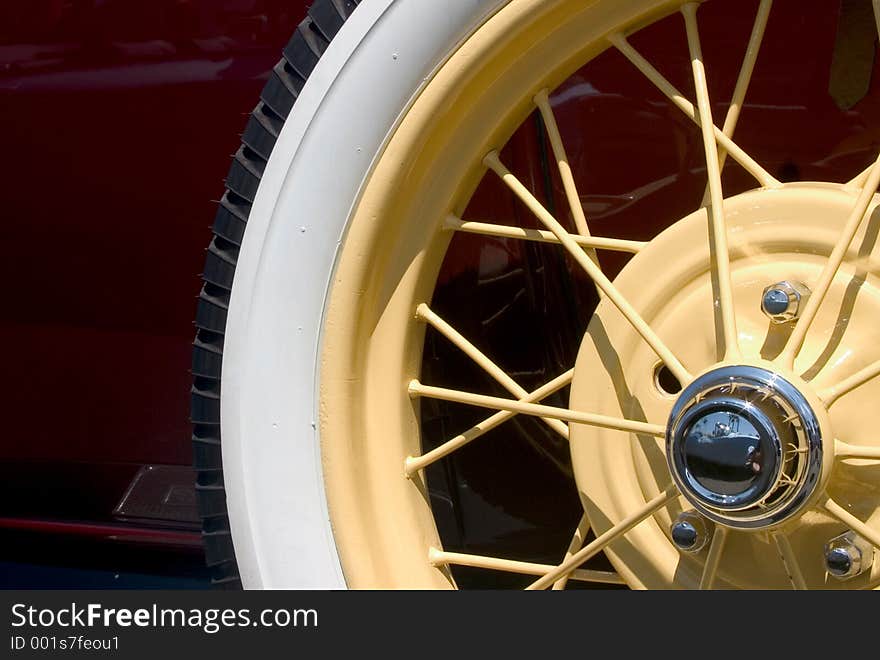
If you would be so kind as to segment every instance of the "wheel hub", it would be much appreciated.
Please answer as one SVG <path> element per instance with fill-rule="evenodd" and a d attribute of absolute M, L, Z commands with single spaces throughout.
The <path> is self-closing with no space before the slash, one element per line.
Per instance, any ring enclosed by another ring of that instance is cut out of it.
<path fill-rule="evenodd" d="M 699 377 L 683 391 L 670 414 L 666 440 L 666 455 L 670 471 L 681 492 L 696 509 L 714 521 L 736 528 L 758 528 L 776 525 L 797 513 L 815 490 L 821 472 L 823 448 L 819 422 L 807 400 L 794 385 L 769 370 L 744 365 L 717 368 Z"/>
<path fill-rule="evenodd" d="M 880 315 L 880 290 L 871 278 L 859 287 L 855 304 L 847 303 L 857 277 L 858 249 L 873 237 L 860 232 L 828 295 L 792 370 L 777 359 L 795 324 L 774 322 L 761 307 L 765 289 L 780 282 L 816 282 L 852 207 L 854 197 L 845 187 L 826 184 L 790 184 L 779 190 L 755 191 L 724 200 L 731 252 L 731 275 L 741 357 L 727 361 L 717 311 L 705 210 L 672 224 L 629 261 L 613 282 L 692 374 L 690 381 L 663 384 L 663 363 L 608 299 L 599 303 L 581 345 L 571 388 L 570 408 L 625 419 L 665 423 L 662 437 L 572 424 L 570 444 L 577 486 L 596 535 L 601 534 L 674 483 L 681 496 L 627 533 L 626 537 L 605 551 L 617 570 L 634 587 L 699 586 L 707 552 L 682 553 L 669 532 L 681 513 L 692 512 L 728 530 L 728 549 L 718 568 L 718 584 L 740 588 L 789 588 L 791 583 L 782 563 L 766 561 L 778 554 L 772 535 L 785 531 L 808 584 L 825 584 L 824 564 L 816 560 L 837 528 L 817 507 L 823 494 L 872 506 L 863 516 L 872 516 L 877 472 L 835 461 L 836 439 L 843 437 L 871 443 L 864 415 L 873 391 L 867 387 L 828 410 L 817 393 L 880 357 L 871 331 Z"/>

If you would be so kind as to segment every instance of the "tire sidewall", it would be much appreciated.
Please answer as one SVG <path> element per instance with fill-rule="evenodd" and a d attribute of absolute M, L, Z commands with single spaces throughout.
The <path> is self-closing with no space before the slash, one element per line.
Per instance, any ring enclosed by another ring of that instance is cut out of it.
<path fill-rule="evenodd" d="M 243 586 L 247 588 L 345 588 L 345 579 L 336 548 L 324 491 L 318 420 L 318 379 L 323 318 L 334 266 L 351 214 L 365 180 L 394 127 L 419 90 L 454 49 L 507 0 L 364 0 L 337 34 L 311 74 L 282 129 L 259 186 L 241 248 L 229 305 L 222 373 L 221 417 L 224 478 L 232 537 Z"/>

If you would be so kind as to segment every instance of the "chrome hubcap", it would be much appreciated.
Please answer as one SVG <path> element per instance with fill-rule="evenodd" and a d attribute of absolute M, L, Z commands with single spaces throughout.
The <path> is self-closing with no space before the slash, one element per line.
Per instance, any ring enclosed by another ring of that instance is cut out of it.
<path fill-rule="evenodd" d="M 680 474 L 692 493 L 709 504 L 723 509 L 738 510 L 754 504 L 764 497 L 778 478 L 781 467 L 782 446 L 780 436 L 784 429 L 777 428 L 772 419 L 751 402 L 728 396 L 718 396 L 693 405 L 678 423 L 678 438 L 675 443 L 673 456 Z"/>
<path fill-rule="evenodd" d="M 666 439 L 667 458 L 671 472 L 682 493 L 698 511 L 714 521 L 736 528 L 762 528 L 776 525 L 796 514 L 810 499 L 820 479 L 823 449 L 819 421 L 805 398 L 796 387 L 773 372 L 755 366 L 729 366 L 713 370 L 698 378 L 681 393 L 670 415 Z"/>

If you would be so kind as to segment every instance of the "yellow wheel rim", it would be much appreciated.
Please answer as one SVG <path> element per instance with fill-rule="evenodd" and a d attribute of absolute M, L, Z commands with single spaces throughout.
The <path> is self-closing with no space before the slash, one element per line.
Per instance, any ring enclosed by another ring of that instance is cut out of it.
<path fill-rule="evenodd" d="M 863 217 L 868 214 L 880 172 L 877 167 L 844 186 L 784 187 L 733 142 L 729 125 L 713 130 L 697 34 L 696 5 L 645 1 L 513 0 L 468 38 L 432 78 L 405 113 L 367 179 L 344 238 L 324 322 L 320 387 L 322 456 L 333 530 L 348 585 L 357 588 L 447 588 L 455 585 L 447 566 L 458 563 L 536 575 L 535 587 L 563 586 L 569 577 L 641 587 L 706 586 L 874 586 L 878 572 L 870 569 L 851 582 L 834 582 L 802 558 L 842 524 L 877 543 L 873 508 L 854 510 L 843 494 L 870 492 L 875 482 L 850 468 L 877 459 L 877 444 L 833 412 L 825 426 L 848 439 L 828 438 L 822 487 L 790 525 L 806 523 L 810 533 L 790 534 L 788 527 L 745 533 L 716 532 L 718 541 L 702 554 L 681 554 L 669 540 L 668 526 L 686 504 L 652 455 L 662 444 L 645 443 L 643 437 L 661 435 L 674 398 L 656 390 L 655 365 L 661 361 L 683 385 L 712 365 L 750 363 L 765 359 L 766 330 L 752 290 L 786 270 L 778 263 L 767 264 L 775 242 L 759 235 L 764 226 L 740 199 L 721 204 L 719 146 L 756 178 L 761 209 L 788 209 L 818 197 L 834 219 L 829 225 L 817 210 L 803 223 L 813 247 L 806 260 L 796 260 L 804 278 L 829 294 L 814 297 L 771 364 L 788 375 L 809 364 L 823 349 L 822 340 L 806 333 L 810 325 L 826 327 L 852 271 L 839 266 L 865 236 Z M 649 245 L 589 235 L 588 220 L 571 205 L 578 234 L 568 233 L 505 167 L 496 152 L 535 107 L 544 117 L 569 201 L 577 199 L 546 93 L 586 61 L 614 46 L 703 128 L 709 177 L 706 208 L 673 227 L 686 240 Z M 422 468 L 438 456 L 422 456 L 417 399 L 426 395 L 493 408 L 486 415 L 535 414 L 572 441 L 576 477 L 587 514 L 574 534 L 566 559 L 558 568 L 444 552 L 431 513 Z M 523 390 L 429 307 L 433 289 L 448 243 L 456 230 L 557 242 L 604 291 L 575 368 L 534 393 Z M 630 45 L 627 34 L 681 8 L 688 29 L 698 98 L 686 101 Z M 418 381 L 427 323 L 456 344 L 511 392 L 510 400 L 439 388 Z M 499 176 L 544 224 L 544 234 L 461 222 L 459 217 L 487 168 Z M 875 376 L 875 357 L 861 351 L 856 359 L 840 361 L 803 387 L 825 420 L 829 403 Z M 593 258 L 598 248 L 640 253 L 614 282 L 608 281 Z M 618 574 L 577 569 L 592 547 L 608 551 Z M 572 404 L 567 412 L 539 405 L 543 397 L 573 381 Z M 617 390 L 622 381 L 649 404 L 640 418 L 621 405 Z M 773 569 L 748 573 L 766 547 L 783 558 Z M 641 374 L 636 383 L 607 369 L 609 349 L 623 360 L 624 374 Z M 598 350 L 591 340 L 602 325 L 615 344 Z M 697 317 L 702 330 L 689 338 L 681 317 Z M 643 287 L 643 268 L 659 269 L 665 276 Z M 662 269 L 670 261 L 700 264 L 688 271 Z M 590 387 L 583 373 L 601 374 L 603 385 Z M 770 2 L 762 2 L 755 29 L 759 33 Z M 877 318 L 872 302 L 864 304 L 863 318 Z M 868 389 L 837 405 L 845 411 Z M 582 549 L 589 524 L 597 540 Z M 707 227 L 715 256 L 708 260 Z M 694 285 L 676 290 L 683 279 Z"/>

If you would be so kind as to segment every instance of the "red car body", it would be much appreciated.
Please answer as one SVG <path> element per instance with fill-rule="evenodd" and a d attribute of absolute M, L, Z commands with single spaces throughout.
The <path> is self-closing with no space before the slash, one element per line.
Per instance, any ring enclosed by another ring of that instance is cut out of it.
<path fill-rule="evenodd" d="M 305 0 L 4 0 L 0 5 L 0 124 L 3 128 L 4 279 L 1 330 L 4 347 L 3 434 L 0 443 L 0 574 L 0 585 L 43 584 L 131 584 L 127 574 L 202 577 L 201 541 L 192 488 L 188 374 L 199 269 L 215 208 L 239 135 L 283 46 L 308 9 Z M 103 568 L 100 572 L 58 574 L 38 569 L 40 565 Z"/>

